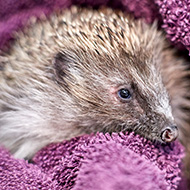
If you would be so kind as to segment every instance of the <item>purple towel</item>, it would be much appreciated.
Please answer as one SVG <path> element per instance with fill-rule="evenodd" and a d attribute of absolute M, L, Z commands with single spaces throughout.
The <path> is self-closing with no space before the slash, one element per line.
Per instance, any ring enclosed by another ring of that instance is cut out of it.
<path fill-rule="evenodd" d="M 34 159 L 34 163 L 30 164 L 23 160 L 14 159 L 4 148 L 0 149 L 0 189 L 69 189 L 73 187 L 73 189 L 134 189 L 177 189 L 177 185 L 180 190 L 186 190 L 185 186 L 178 186 L 180 178 L 180 161 L 183 154 L 181 146 L 176 142 L 171 145 L 156 147 L 149 142 L 137 136 L 129 135 L 114 135 L 113 137 L 100 135 L 94 136 L 88 136 L 72 139 L 71 141 L 58 144 L 51 145 L 38 152 Z M 31 16 L 39 17 L 43 14 L 48 15 L 52 12 L 58 9 L 63 9 L 74 4 L 85 6 L 90 5 L 94 7 L 98 7 L 102 5 L 120 9 L 128 13 L 132 13 L 137 18 L 141 18 L 150 23 L 157 19 L 166 32 L 169 39 L 175 44 L 190 51 L 190 0 L 157 0 L 153 1 L 147 0 L 84 0 L 6 0 L 0 0 L 0 49 L 6 48 L 12 37 L 13 33 L 23 27 Z"/>
<path fill-rule="evenodd" d="M 159 7 L 159 11 L 161 15 L 163 20 L 163 24 L 162 26 L 166 32 L 167 33 L 167 37 L 175 44 L 179 46 L 183 46 L 184 47 L 190 52 L 190 5 L 190 1 L 188 0 L 156 0 L 157 3 Z"/>
<path fill-rule="evenodd" d="M 60 143 L 51 144 L 37 153 L 33 159 L 33 163 L 29 163 L 23 160 L 15 159 L 4 149 L 0 149 L 0 190 L 23 189 L 44 189 L 59 190 L 63 189 L 86 190 L 142 190 L 164 190 L 177 189 L 180 181 L 180 170 L 181 159 L 184 155 L 182 146 L 177 142 L 166 145 L 155 145 L 149 141 L 137 135 L 132 134 L 114 134 L 111 136 L 108 134 L 104 135 L 101 133 L 94 136 L 92 135 L 88 135 L 75 138 L 71 140 Z"/>

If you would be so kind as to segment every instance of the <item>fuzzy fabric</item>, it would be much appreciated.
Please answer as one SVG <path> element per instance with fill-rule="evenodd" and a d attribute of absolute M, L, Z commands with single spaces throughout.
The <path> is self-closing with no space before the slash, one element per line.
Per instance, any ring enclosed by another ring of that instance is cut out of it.
<path fill-rule="evenodd" d="M 35 162 L 30 164 L 23 160 L 14 159 L 4 148 L 0 149 L 0 189 L 72 189 L 118 189 L 144 189 L 173 189 L 186 190 L 186 187 L 183 181 L 179 187 L 180 173 L 180 161 L 183 154 L 182 148 L 177 141 L 171 145 L 161 146 L 155 146 L 142 138 L 132 135 L 115 135 L 111 138 L 109 135 L 105 136 L 101 134 L 95 136 L 86 136 L 72 139 L 71 141 L 51 145 L 38 152 L 33 161 Z M 112 8 L 116 8 L 132 14 L 137 18 L 143 18 L 146 22 L 151 23 L 156 19 L 159 20 L 160 26 L 163 27 L 172 43 L 183 48 L 190 50 L 190 0 L 98 0 L 18 0 L 0 0 L 0 50 L 8 48 L 8 44 L 13 38 L 13 33 L 23 27 L 32 16 L 39 18 L 42 15 L 48 15 L 57 10 L 66 8 L 72 5 L 91 6 L 95 8 L 102 6 L 108 6 Z"/>
<path fill-rule="evenodd" d="M 156 2 L 159 7 L 159 11 L 162 17 L 163 23 L 162 27 L 163 27 L 167 34 L 167 37 L 175 44 L 182 47 L 182 46 L 185 47 L 190 53 L 190 32 L 189 34 L 190 28 L 190 1 L 188 0 L 156 0 Z"/>
<path fill-rule="evenodd" d="M 159 190 L 164 190 L 177 189 L 180 179 L 181 168 L 180 170 L 181 159 L 184 155 L 182 146 L 177 141 L 171 144 L 165 145 L 155 145 L 151 142 L 139 136 L 132 133 L 128 134 L 112 134 L 112 137 L 108 134 L 104 135 L 100 133 L 96 135 L 88 135 L 75 138 L 71 140 L 60 143 L 51 144 L 40 151 L 34 156 L 32 163 L 26 161 L 13 158 L 6 150 L 0 149 L 0 190 L 25 189 L 44 189 L 59 190 L 63 189 L 84 190 L 126 190 L 150 190 L 154 189 Z"/>

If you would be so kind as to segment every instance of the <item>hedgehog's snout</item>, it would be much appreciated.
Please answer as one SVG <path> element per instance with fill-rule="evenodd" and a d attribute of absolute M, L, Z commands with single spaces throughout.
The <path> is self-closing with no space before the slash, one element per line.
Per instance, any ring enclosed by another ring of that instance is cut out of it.
<path fill-rule="evenodd" d="M 172 126 L 166 127 L 161 133 L 161 139 L 165 142 L 171 142 L 175 140 L 176 140 L 176 139 L 178 136 L 178 130 L 177 126 L 173 125 Z"/>

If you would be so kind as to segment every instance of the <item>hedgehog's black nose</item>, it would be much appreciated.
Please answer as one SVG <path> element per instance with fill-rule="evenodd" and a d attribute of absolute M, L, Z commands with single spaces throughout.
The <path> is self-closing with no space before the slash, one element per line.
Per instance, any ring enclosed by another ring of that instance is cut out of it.
<path fill-rule="evenodd" d="M 175 140 L 176 140 L 176 139 L 178 136 L 178 130 L 177 126 L 173 125 L 175 126 L 166 127 L 161 133 L 161 139 L 165 142 L 171 142 Z"/>

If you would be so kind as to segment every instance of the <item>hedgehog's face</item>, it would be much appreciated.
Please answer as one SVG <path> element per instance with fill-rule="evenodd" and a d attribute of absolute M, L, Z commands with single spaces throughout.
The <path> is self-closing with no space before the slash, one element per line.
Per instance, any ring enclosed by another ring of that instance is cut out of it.
<path fill-rule="evenodd" d="M 141 51 L 141 56 L 130 55 L 128 54 L 121 60 L 125 60 L 124 63 L 120 63 L 121 70 L 118 66 L 118 71 L 119 75 L 113 80 L 111 80 L 112 86 L 110 91 L 110 95 L 113 103 L 119 105 L 119 110 L 125 118 L 123 121 L 125 122 L 125 127 L 137 132 L 148 138 L 156 140 L 162 142 L 170 142 L 176 139 L 178 135 L 178 131 L 174 121 L 170 104 L 169 96 L 163 83 L 161 75 L 160 68 L 161 63 L 159 59 L 153 59 L 153 54 L 146 55 L 146 52 Z M 122 57 L 123 53 L 119 56 Z M 160 53 L 160 57 L 162 56 Z"/>
<path fill-rule="evenodd" d="M 79 110 L 79 114 L 75 117 L 86 132 L 99 131 L 109 132 L 118 131 L 124 131 L 129 130 L 134 131 L 150 139 L 162 142 L 170 142 L 176 139 L 178 132 L 174 122 L 169 103 L 169 98 L 162 81 L 161 76 L 155 64 L 145 64 L 142 70 L 136 66 L 129 64 L 126 59 L 125 64 L 121 63 L 121 62 L 116 65 L 112 64 L 106 64 L 106 61 L 110 62 L 114 60 L 105 60 L 96 59 L 78 60 L 60 53 L 55 57 L 54 67 L 57 81 L 65 88 L 73 100 L 73 105 L 71 109 L 77 108 Z M 94 64 L 94 62 L 99 62 L 99 64 Z M 100 60 L 102 64 L 100 66 Z"/>
<path fill-rule="evenodd" d="M 171 112 L 171 108 L 169 104 L 169 99 L 167 94 L 164 88 L 160 89 L 161 91 L 154 92 L 154 89 L 149 89 L 148 95 L 146 92 L 146 85 L 143 90 L 139 88 L 139 84 L 134 80 L 130 85 L 128 84 L 111 87 L 110 92 L 110 99 L 113 104 L 114 109 L 116 114 L 114 114 L 116 119 L 120 118 L 118 125 L 122 129 L 135 131 L 140 134 L 150 139 L 162 142 L 170 142 L 176 139 L 178 135 L 178 131 L 175 125 L 173 117 Z"/>

